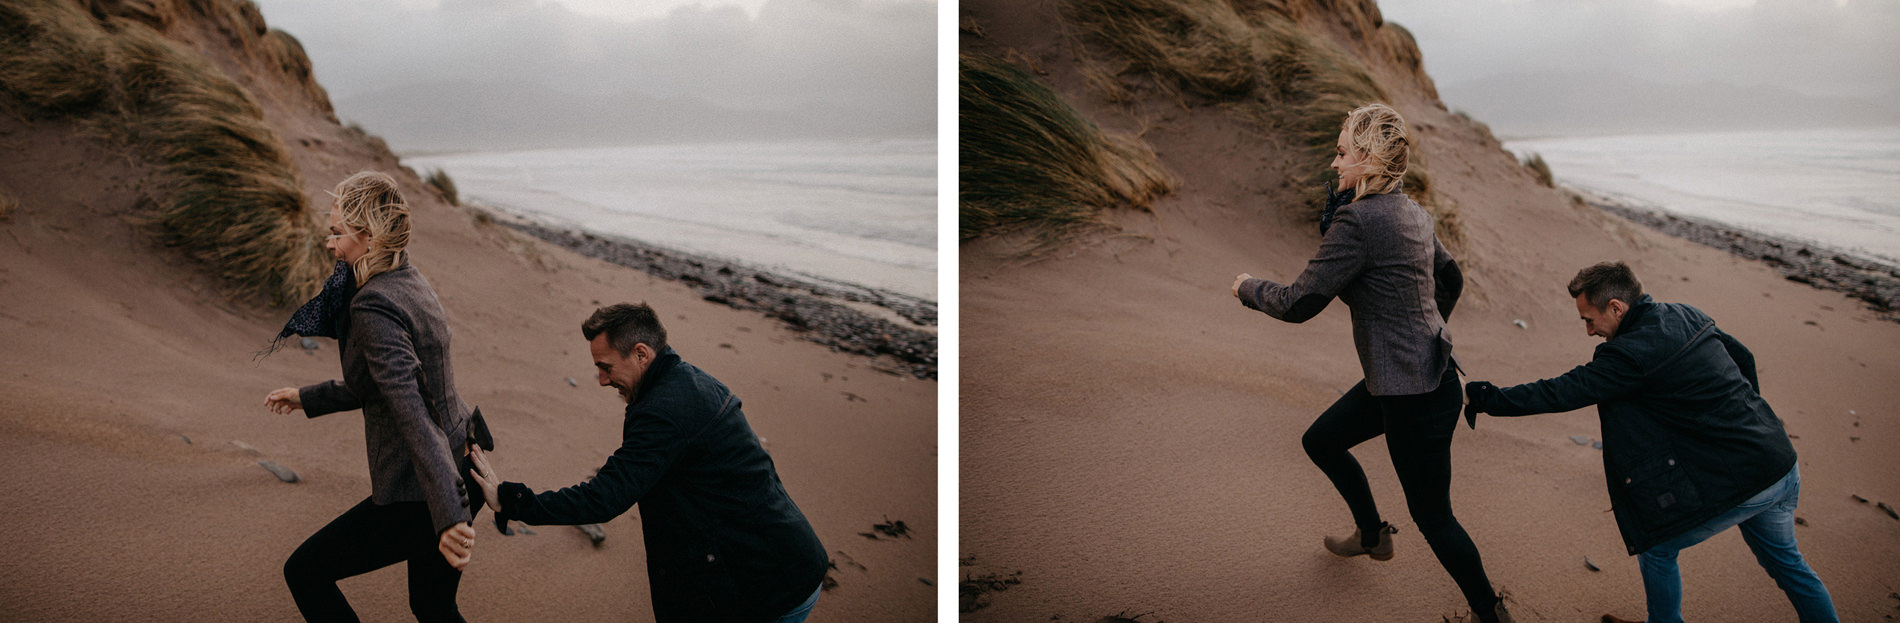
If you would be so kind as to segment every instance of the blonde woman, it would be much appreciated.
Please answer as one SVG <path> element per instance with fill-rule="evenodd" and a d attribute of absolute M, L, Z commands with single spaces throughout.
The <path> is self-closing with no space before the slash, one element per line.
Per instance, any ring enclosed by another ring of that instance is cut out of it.
<path fill-rule="evenodd" d="M 1242 273 L 1233 281 L 1232 293 L 1248 307 L 1294 324 L 1314 317 L 1336 297 L 1350 308 L 1355 346 L 1365 378 L 1320 415 L 1303 436 L 1308 457 L 1329 477 L 1349 506 L 1357 529 L 1348 537 L 1324 539 L 1325 548 L 1342 557 L 1365 555 L 1380 561 L 1393 558 L 1395 527 L 1381 520 L 1363 470 L 1348 450 L 1383 433 L 1414 522 L 1481 622 L 1513 620 L 1490 585 L 1474 543 L 1453 515 L 1449 501 L 1450 443 L 1463 402 L 1446 321 L 1463 285 L 1457 264 L 1435 236 L 1431 216 L 1402 192 L 1401 183 L 1410 156 L 1406 122 L 1392 109 L 1379 103 L 1352 110 L 1342 126 L 1331 168 L 1338 173 L 1340 192 L 1331 194 L 1321 221 L 1322 247 L 1296 280 L 1285 285 Z"/>
<path fill-rule="evenodd" d="M 271 391 L 264 402 L 274 413 L 285 414 L 302 408 L 308 417 L 362 409 L 373 493 L 307 539 L 286 561 L 284 575 L 297 606 L 308 621 L 357 621 L 357 617 L 335 582 L 406 560 L 411 610 L 419 621 L 462 621 L 455 600 L 462 569 L 469 561 L 474 538 L 467 492 L 456 462 L 466 451 L 469 410 L 456 391 L 450 360 L 450 332 L 441 307 L 427 280 L 406 260 L 410 228 L 407 207 L 392 177 L 368 170 L 349 177 L 336 186 L 326 248 L 340 263 L 321 294 L 297 312 L 281 334 L 324 335 L 338 340 L 344 379 Z"/>

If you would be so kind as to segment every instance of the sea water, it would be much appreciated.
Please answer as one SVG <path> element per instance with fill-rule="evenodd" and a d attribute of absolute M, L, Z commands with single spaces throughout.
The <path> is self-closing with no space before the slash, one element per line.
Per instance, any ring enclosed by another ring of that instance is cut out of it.
<path fill-rule="evenodd" d="M 1624 203 L 1719 223 L 1733 228 L 1805 241 L 1893 264 L 1900 264 L 1900 128 L 1616 136 L 1509 141 L 1504 146 L 1522 157 L 1540 153 L 1559 182 L 1586 189 Z"/>
<path fill-rule="evenodd" d="M 421 173 L 440 168 L 449 174 L 464 202 L 488 206 L 559 227 L 628 238 L 662 248 L 744 264 L 777 273 L 882 290 L 932 301 L 937 299 L 936 143 L 932 138 L 782 143 L 722 143 L 538 150 L 407 157 L 405 161 Z"/>

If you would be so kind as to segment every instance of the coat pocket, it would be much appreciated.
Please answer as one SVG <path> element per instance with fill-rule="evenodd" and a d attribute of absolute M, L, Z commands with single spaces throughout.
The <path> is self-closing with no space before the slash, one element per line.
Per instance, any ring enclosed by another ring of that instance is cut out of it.
<path fill-rule="evenodd" d="M 1638 517 L 1647 525 L 1653 527 L 1667 526 L 1695 514 L 1702 506 L 1698 490 L 1686 472 L 1673 455 L 1663 455 L 1632 471 L 1625 479 L 1624 486 Z"/>

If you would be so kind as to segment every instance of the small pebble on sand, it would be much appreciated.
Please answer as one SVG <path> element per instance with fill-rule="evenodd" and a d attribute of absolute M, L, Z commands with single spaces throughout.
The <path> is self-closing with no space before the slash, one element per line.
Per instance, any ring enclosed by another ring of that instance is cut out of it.
<path fill-rule="evenodd" d="M 604 531 L 600 525 L 596 524 L 575 525 L 575 528 L 584 533 L 591 541 L 596 548 L 600 547 L 606 538 Z"/>
<path fill-rule="evenodd" d="M 294 483 L 299 482 L 300 478 L 293 470 L 270 461 L 258 461 L 258 464 L 265 468 L 285 483 Z"/>

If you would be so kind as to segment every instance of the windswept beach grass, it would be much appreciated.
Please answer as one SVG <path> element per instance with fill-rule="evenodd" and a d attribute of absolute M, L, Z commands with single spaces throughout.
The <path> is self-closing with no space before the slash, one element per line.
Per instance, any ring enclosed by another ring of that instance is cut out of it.
<path fill-rule="evenodd" d="M 445 170 L 439 168 L 431 170 L 425 180 L 428 184 L 439 192 L 450 205 L 461 205 L 456 185 Z"/>
<path fill-rule="evenodd" d="M 964 54 L 959 58 L 960 150 L 959 191 L 960 237 L 966 240 L 990 233 L 1026 226 L 1038 229 L 1044 243 L 1057 240 L 1077 226 L 1095 222 L 1102 208 L 1117 206 L 1145 209 L 1157 197 L 1175 188 L 1173 178 L 1158 165 L 1151 148 L 1137 139 L 1107 133 L 1076 112 L 1067 101 L 1027 73 L 1001 60 Z"/>
<path fill-rule="evenodd" d="M 1523 164 L 1534 173 L 1539 183 L 1546 187 L 1555 187 L 1552 171 L 1542 155 L 1537 153 L 1531 153 L 1530 155 L 1522 159 Z"/>
<path fill-rule="evenodd" d="M 248 92 L 217 70 L 204 56 L 167 38 L 147 22 L 163 25 L 170 17 L 159 13 L 94 16 L 72 3 L 43 1 L 0 4 L 0 89 L 8 98 L 0 104 L 27 118 L 71 120 L 101 138 L 130 145 L 146 159 L 159 165 L 164 175 L 153 217 L 163 240 L 210 266 L 241 296 L 263 296 L 278 304 L 301 299 L 314 291 L 326 267 L 312 212 L 304 203 L 297 173 L 275 131 L 265 123 L 261 108 Z M 308 72 L 308 61 L 291 37 L 269 30 L 258 41 L 280 65 Z M 195 10 L 226 13 L 220 17 L 263 28 L 254 6 L 217 1 L 192 3 Z"/>
<path fill-rule="evenodd" d="M 1306 30 L 1285 13 L 1268 6 L 1239 5 L 1211 0 L 1071 0 L 1063 5 L 1065 16 L 1080 24 L 1085 39 L 1130 60 L 1129 69 L 1153 75 L 1153 83 L 1185 109 L 1195 103 L 1212 104 L 1256 127 L 1262 138 L 1298 155 L 1293 170 L 1302 172 L 1293 181 L 1308 216 L 1316 220 L 1324 205 L 1323 186 L 1334 175 L 1328 168 L 1341 123 L 1348 111 L 1368 103 L 1389 101 L 1389 95 L 1363 63 L 1331 41 Z M 1432 193 L 1428 164 L 1422 150 L 1415 149 L 1405 181 L 1406 192 L 1433 214 L 1438 234 L 1450 242 L 1463 239 L 1454 203 Z M 1125 101 L 1131 88 L 1119 75 L 1103 76 L 1099 68 L 1087 67 L 1092 85 L 1112 101 Z M 1417 49 L 1408 30 L 1387 21 L 1379 29 L 1403 43 L 1400 48 Z"/>

